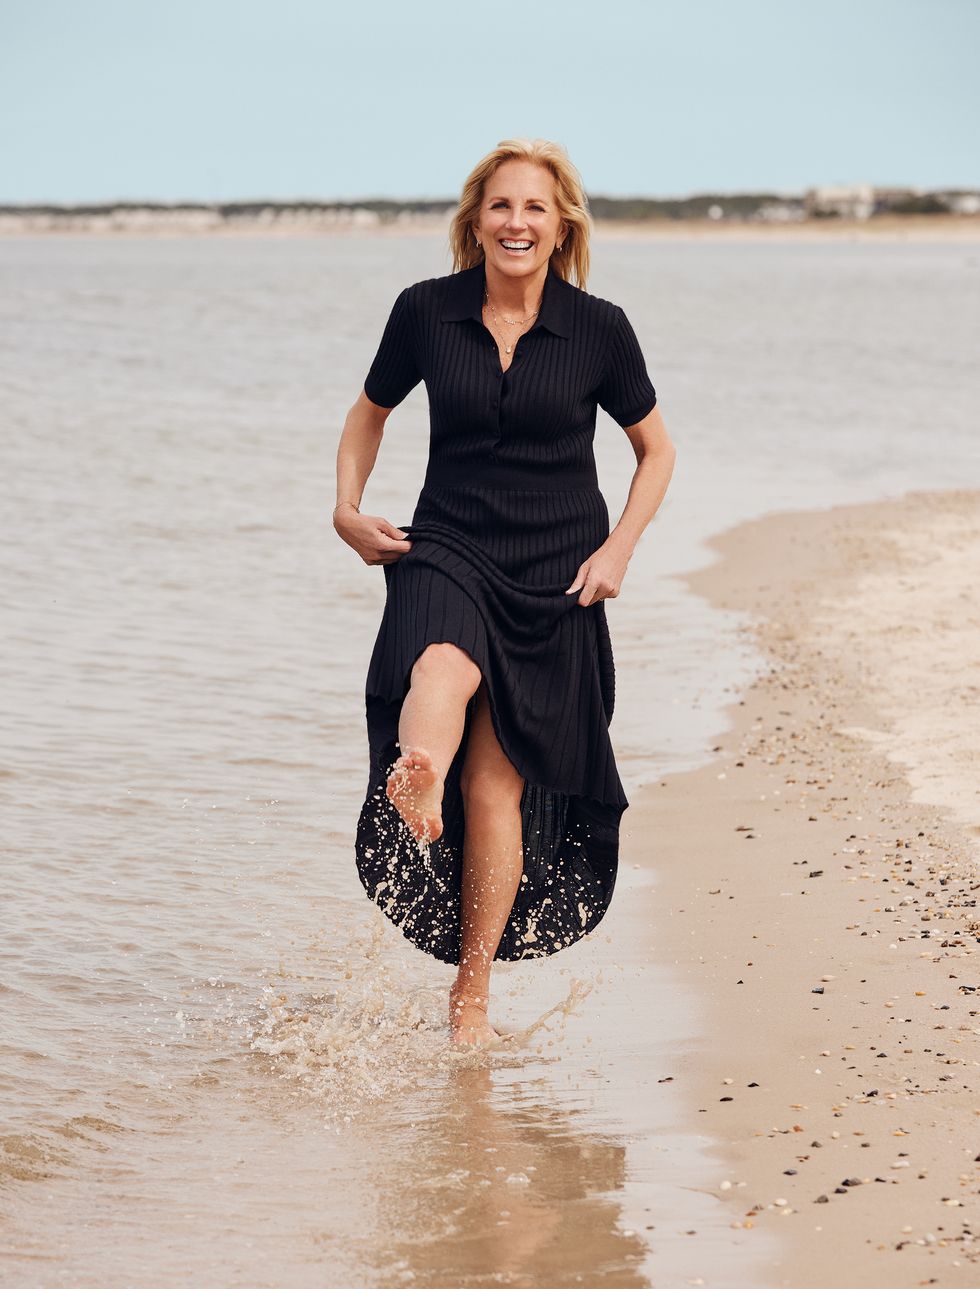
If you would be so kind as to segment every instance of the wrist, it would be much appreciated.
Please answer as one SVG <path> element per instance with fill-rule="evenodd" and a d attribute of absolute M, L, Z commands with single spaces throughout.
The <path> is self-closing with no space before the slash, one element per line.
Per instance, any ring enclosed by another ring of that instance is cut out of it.
<path fill-rule="evenodd" d="M 333 511 L 333 515 L 335 516 L 338 510 L 345 506 L 351 506 L 358 513 L 360 513 L 358 505 L 352 501 L 344 500 L 345 501 L 338 502 Z"/>
<path fill-rule="evenodd" d="M 628 558 L 631 556 L 637 543 L 638 538 L 633 536 L 617 524 L 610 532 L 608 540 L 612 545 L 624 551 Z"/>

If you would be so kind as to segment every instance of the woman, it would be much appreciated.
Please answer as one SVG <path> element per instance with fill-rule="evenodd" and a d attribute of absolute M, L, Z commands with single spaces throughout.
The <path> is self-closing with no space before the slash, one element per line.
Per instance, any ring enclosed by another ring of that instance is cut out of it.
<path fill-rule="evenodd" d="M 614 669 L 603 599 L 618 596 L 632 551 L 666 492 L 675 459 L 635 335 L 621 308 L 585 291 L 589 262 L 589 217 L 580 178 L 561 145 L 541 140 L 505 140 L 476 166 L 466 181 L 450 235 L 455 272 L 406 286 L 395 300 L 363 389 L 347 417 L 338 450 L 335 531 L 369 564 L 383 564 L 387 598 L 365 685 L 371 772 L 356 837 L 357 868 L 366 891 L 416 947 L 459 968 L 450 992 L 450 1033 L 455 1044 L 486 1045 L 501 1037 L 487 1019 L 492 962 L 549 955 L 589 934 L 609 907 L 616 875 L 620 818 L 627 805 L 608 734 L 614 699 Z M 401 528 L 358 509 L 390 413 L 423 379 L 430 399 L 430 453 L 412 524 Z M 613 530 L 596 477 L 593 445 L 597 404 L 625 429 L 638 459 L 625 510 Z"/>

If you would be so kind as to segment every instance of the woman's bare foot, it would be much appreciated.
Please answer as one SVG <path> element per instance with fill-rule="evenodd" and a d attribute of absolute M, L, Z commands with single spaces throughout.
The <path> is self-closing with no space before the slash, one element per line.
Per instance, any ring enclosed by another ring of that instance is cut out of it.
<path fill-rule="evenodd" d="M 503 1037 L 489 1022 L 487 1014 L 489 996 L 454 984 L 450 989 L 450 1037 L 454 1046 L 483 1046 L 496 1041 Z"/>
<path fill-rule="evenodd" d="M 442 835 L 443 828 L 441 809 L 444 782 L 435 769 L 428 752 L 423 749 L 412 749 L 397 759 L 387 779 L 386 793 L 419 842 L 432 842 Z"/>

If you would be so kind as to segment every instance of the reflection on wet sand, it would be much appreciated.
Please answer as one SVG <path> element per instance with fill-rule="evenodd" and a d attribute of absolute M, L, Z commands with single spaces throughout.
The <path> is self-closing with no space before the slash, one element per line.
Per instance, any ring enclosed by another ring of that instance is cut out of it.
<path fill-rule="evenodd" d="M 589 1284 L 601 1276 L 604 1284 L 646 1286 L 649 1282 L 641 1271 L 646 1246 L 636 1234 L 620 1228 L 622 1209 L 618 1199 L 627 1180 L 626 1146 L 616 1139 L 575 1127 L 574 1116 L 546 1105 L 528 1080 L 510 1078 L 505 1088 L 492 1068 L 451 1069 L 443 1089 L 432 1097 L 432 1115 L 402 1139 L 407 1149 L 389 1156 L 377 1179 L 380 1230 L 371 1234 L 376 1268 L 413 1284 L 475 1284 L 492 1281 L 518 1286 L 555 1285 L 567 1280 Z"/>

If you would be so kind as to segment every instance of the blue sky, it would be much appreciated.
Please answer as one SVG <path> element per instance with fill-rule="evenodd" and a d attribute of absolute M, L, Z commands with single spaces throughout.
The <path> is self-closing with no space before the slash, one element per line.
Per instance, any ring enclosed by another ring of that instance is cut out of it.
<path fill-rule="evenodd" d="M 590 194 L 676 196 L 705 191 L 798 191 L 813 184 L 862 181 L 930 187 L 979 185 L 980 0 L 612 0 L 467 4 L 452 0 L 398 4 L 342 0 L 163 0 L 0 0 L 0 202 L 274 198 L 455 197 L 471 166 L 501 139 L 513 135 L 550 137 L 565 144 Z"/>

